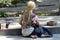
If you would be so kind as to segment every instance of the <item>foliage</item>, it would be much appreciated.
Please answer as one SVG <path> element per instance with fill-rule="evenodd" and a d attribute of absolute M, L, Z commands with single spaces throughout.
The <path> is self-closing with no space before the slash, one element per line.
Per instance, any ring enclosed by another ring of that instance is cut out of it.
<path fill-rule="evenodd" d="M 0 17 L 8 17 L 8 16 L 5 11 L 0 11 Z"/>
<path fill-rule="evenodd" d="M 29 0 L 12 0 L 11 4 L 12 2 L 12 4 L 21 3 L 25 3 Z"/>
<path fill-rule="evenodd" d="M 19 10 L 17 13 L 17 14 L 26 13 L 28 11 L 26 10 Z"/>
<path fill-rule="evenodd" d="M 39 16 L 50 16 L 52 14 L 48 13 L 38 13 Z"/>
<path fill-rule="evenodd" d="M 7 2 L 12 2 L 12 0 L 0 0 L 0 2 L 5 4 Z"/>
<path fill-rule="evenodd" d="M 8 5 L 12 4 L 14 6 L 18 3 L 25 3 L 30 0 L 0 0 L 0 4 L 1 3 Z"/>

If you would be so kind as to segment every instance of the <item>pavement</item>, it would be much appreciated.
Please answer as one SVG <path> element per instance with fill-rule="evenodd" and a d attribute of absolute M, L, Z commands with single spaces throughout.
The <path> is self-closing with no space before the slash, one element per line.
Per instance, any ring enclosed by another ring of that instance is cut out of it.
<path fill-rule="evenodd" d="M 14 23 L 10 24 L 11 26 L 10 26 L 7 30 L 0 30 L 0 38 L 1 40 L 60 40 L 60 31 L 59 31 L 60 30 L 60 16 L 57 16 L 52 18 L 52 17 L 51 18 L 49 17 L 50 19 L 49 20 L 47 19 L 45 21 L 54 20 L 54 21 L 57 21 L 59 23 L 56 25 L 56 27 L 54 26 L 54 27 L 50 28 L 52 32 L 54 32 L 53 37 L 50 38 L 37 38 L 38 39 L 26 38 L 26 37 L 22 37 L 22 36 L 16 35 L 17 32 L 19 32 L 20 35 L 20 30 L 18 29 L 18 31 L 17 31 L 17 29 L 15 29 L 16 27 L 15 27 L 17 24 Z M 6 36 L 6 34 L 5 33 L 12 34 L 8 36 L 8 35 Z M 47 18 L 47 17 L 41 17 L 42 20 L 43 18 Z M 49 26 L 46 26 L 46 27 L 49 27 Z M 44 22 L 44 20 L 42 22 Z M 17 28 L 19 28 L 19 26 Z M 14 35 L 12 35 L 13 33 Z M 15 21 L 17 21 L 15 20 Z M 12 29 L 10 30 L 10 29 Z M 2 35 L 4 35 L 2 36 Z M 2 21 L 1 21 L 2 22 Z M 45 24 L 45 23 L 44 23 Z M 12 25 L 13 24 L 13 25 Z M 13 26 L 13 27 L 12 26 Z M 9 29 L 9 30 L 8 29 Z M 15 30 L 14 29 L 15 29 Z"/>
<path fill-rule="evenodd" d="M 53 34 L 53 37 L 49 38 L 37 38 L 35 39 L 29 38 L 18 36 L 0 36 L 0 40 L 60 40 L 60 34 Z"/>

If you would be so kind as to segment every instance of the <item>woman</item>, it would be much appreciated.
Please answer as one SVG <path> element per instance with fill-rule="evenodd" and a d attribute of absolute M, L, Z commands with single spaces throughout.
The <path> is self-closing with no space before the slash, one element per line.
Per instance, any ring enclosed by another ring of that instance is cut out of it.
<path fill-rule="evenodd" d="M 20 21 L 19 21 L 19 24 L 21 24 L 22 25 L 22 34 L 23 36 L 28 36 L 31 37 L 32 34 L 33 36 L 44 37 L 44 36 L 46 37 L 49 36 L 49 37 L 52 36 L 47 29 L 40 26 L 38 19 L 39 19 L 38 16 L 33 14 L 33 11 L 36 8 L 36 4 L 33 1 L 30 1 L 27 3 L 27 8 L 29 8 L 27 9 L 27 13 L 25 13 L 21 17 Z M 48 35 L 45 35 L 45 34 L 48 34 Z M 44 35 L 42 36 L 43 33 Z M 45 32 L 44 30 L 46 30 Z M 43 29 L 45 29 L 43 30 Z M 47 31 L 47 32 L 46 31 Z M 50 35 L 49 34 L 50 34 Z"/>

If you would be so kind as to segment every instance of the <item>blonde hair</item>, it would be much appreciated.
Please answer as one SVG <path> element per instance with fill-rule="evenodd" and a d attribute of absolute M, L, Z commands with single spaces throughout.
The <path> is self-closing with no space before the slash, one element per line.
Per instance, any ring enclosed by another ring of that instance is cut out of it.
<path fill-rule="evenodd" d="M 32 10 L 36 8 L 36 6 L 35 2 L 31 1 L 30 0 L 27 4 L 28 9 L 32 9 Z"/>

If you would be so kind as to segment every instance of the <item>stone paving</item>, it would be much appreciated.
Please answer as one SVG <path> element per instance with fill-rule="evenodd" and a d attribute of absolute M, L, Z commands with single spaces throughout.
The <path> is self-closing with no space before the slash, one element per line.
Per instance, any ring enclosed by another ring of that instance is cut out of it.
<path fill-rule="evenodd" d="M 0 36 L 0 39 L 3 40 L 33 40 L 32 38 L 26 38 L 19 36 Z M 34 40 L 37 40 L 60 40 L 60 34 L 54 34 L 53 33 L 53 37 L 51 38 L 38 38 Z M 58 27 L 60 27 L 59 24 L 60 26 L 60 15 L 58 19 L 58 16 L 57 18 L 55 17 L 52 19 L 51 20 L 53 20 L 59 22 L 58 25 L 59 23 Z M 56 31 L 57 32 L 56 30 L 53 30 L 53 32 Z M 9 30 L 8 34 L 10 32 Z M 11 30 L 11 25 L 10 28 Z M 12 27 L 15 28 L 17 27 Z M 48 20 L 47 18 L 46 20 Z M 13 32 L 12 30 L 11 32 Z M 57 26 L 56 25 L 56 27 L 57 27 Z M 5 31 L 3 33 L 6 31 L 2 30 Z M 1 31 L 0 30 L 0 32 L 1 32 Z M 15 30 L 15 32 L 16 32 L 16 31 Z M 60 33 L 60 30 L 59 32 Z M 49 19 L 49 20 L 50 20 L 50 19 Z"/>
<path fill-rule="evenodd" d="M 36 38 L 38 39 L 27 38 L 19 36 L 0 36 L 0 39 L 3 40 L 60 40 L 60 34 L 53 34 L 53 37 L 51 38 Z"/>

